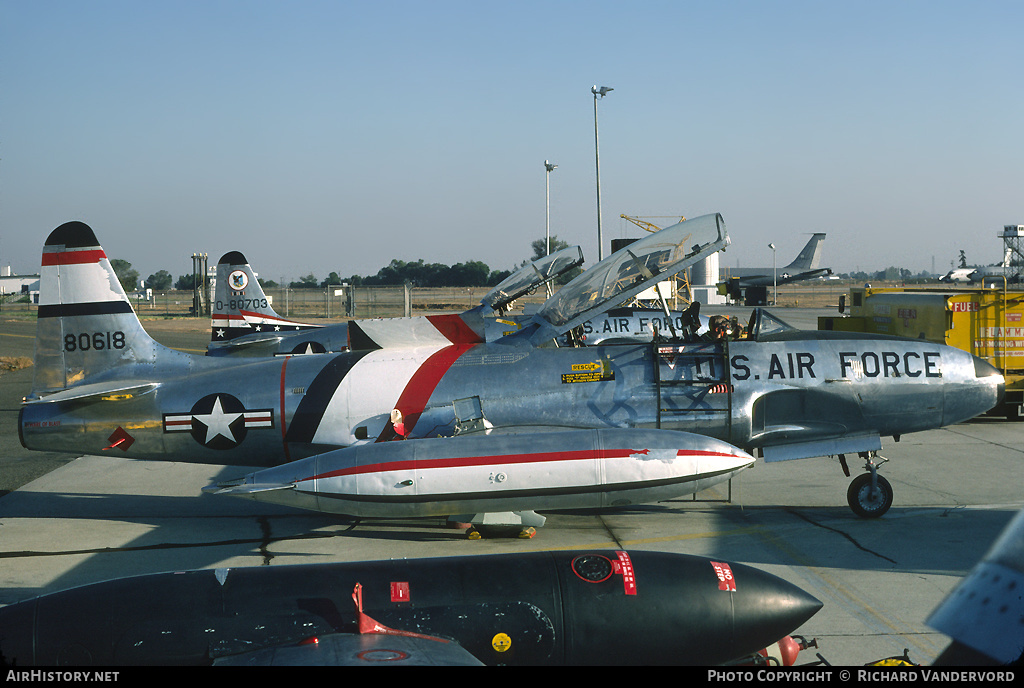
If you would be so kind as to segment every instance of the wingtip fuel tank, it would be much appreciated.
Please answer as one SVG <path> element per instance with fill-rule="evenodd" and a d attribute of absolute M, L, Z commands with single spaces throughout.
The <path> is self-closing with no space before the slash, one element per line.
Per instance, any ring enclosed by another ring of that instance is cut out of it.
<path fill-rule="evenodd" d="M 316 663 L 367 664 L 384 658 L 394 665 L 417 654 L 440 663 L 503 665 L 705 665 L 726 663 L 748 656 L 790 634 L 820 609 L 821 602 L 787 581 L 748 565 L 664 552 L 598 550 L 201 570 L 124 578 L 53 593 L 0 609 L 0 654 L 16 667 L 68 664 L 79 666 L 178 665 L 244 665 Z M 322 652 L 316 639 L 330 639 L 333 652 Z"/>
<path fill-rule="evenodd" d="M 485 435 L 371 443 L 336 450 L 251 473 L 238 480 L 209 486 L 205 491 L 313 510 L 362 517 L 419 517 L 521 510 L 613 507 L 656 502 L 698 492 L 735 476 L 756 462 L 752 456 L 720 440 L 689 433 L 633 429 L 559 431 L 525 435 Z"/>

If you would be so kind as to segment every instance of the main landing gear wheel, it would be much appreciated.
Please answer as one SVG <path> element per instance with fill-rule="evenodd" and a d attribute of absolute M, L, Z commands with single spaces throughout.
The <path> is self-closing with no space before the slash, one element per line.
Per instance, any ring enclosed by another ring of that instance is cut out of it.
<path fill-rule="evenodd" d="M 879 474 L 864 473 L 853 480 L 849 487 L 847 495 L 849 507 L 859 516 L 865 518 L 878 518 L 887 512 L 893 503 L 893 491 L 889 482 Z M 876 486 L 873 490 L 872 483 L 873 477 L 876 482 Z"/>

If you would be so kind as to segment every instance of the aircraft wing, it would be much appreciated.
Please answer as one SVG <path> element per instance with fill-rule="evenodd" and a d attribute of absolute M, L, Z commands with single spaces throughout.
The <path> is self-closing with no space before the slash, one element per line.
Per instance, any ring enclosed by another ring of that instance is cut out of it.
<path fill-rule="evenodd" d="M 484 666 L 481 662 L 456 642 L 437 637 L 396 635 L 375 633 L 359 634 L 336 633 L 300 644 L 259 649 L 251 652 L 214 659 L 214 666 Z"/>
<path fill-rule="evenodd" d="M 73 401 L 81 403 L 89 403 L 103 401 L 113 401 L 124 400 L 151 392 L 159 387 L 161 383 L 142 381 L 113 381 L 80 385 L 40 397 L 37 401 L 48 403 L 53 403 Z"/>
<path fill-rule="evenodd" d="M 581 248 L 577 245 L 568 247 L 528 264 L 512 274 L 484 296 L 480 302 L 495 311 L 500 311 L 506 308 L 514 301 L 524 295 L 530 293 L 543 284 L 582 264 L 584 260 Z"/>
<path fill-rule="evenodd" d="M 577 277 L 546 301 L 533 320 L 537 325 L 531 338 L 535 342 L 545 341 L 558 336 L 622 303 L 656 283 L 670 278 L 696 262 L 727 247 L 730 242 L 722 215 L 715 213 L 691 219 L 663 229 L 635 242 L 606 258 Z"/>
<path fill-rule="evenodd" d="M 248 495 L 263 492 L 278 490 L 294 489 L 294 483 L 277 483 L 241 484 L 219 483 L 215 485 L 202 488 L 203 493 L 223 495 Z"/>

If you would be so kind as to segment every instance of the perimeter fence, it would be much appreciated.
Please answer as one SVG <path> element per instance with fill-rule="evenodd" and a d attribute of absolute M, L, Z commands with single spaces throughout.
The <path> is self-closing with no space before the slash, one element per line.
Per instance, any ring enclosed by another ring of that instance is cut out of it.
<path fill-rule="evenodd" d="M 477 306 L 490 287 L 467 287 L 429 288 L 395 286 L 353 287 L 332 286 L 326 289 L 320 287 L 307 289 L 279 288 L 264 289 L 275 311 L 283 317 L 299 319 L 322 318 L 334 320 L 394 317 L 460 312 Z M 812 280 L 805 282 L 779 285 L 777 301 L 780 307 L 824 307 L 838 304 L 840 296 L 848 293 L 851 286 L 863 286 L 848 280 Z M 208 305 L 196 310 L 192 291 L 170 291 L 153 292 L 149 299 L 137 294 L 130 297 L 139 316 L 167 317 L 184 316 L 209 317 Z M 0 313 L 30 313 L 38 309 L 25 294 L 8 294 L 0 298 Z M 521 312 L 525 303 L 543 303 L 544 289 L 518 300 L 514 312 Z M 933 284 L 912 285 L 916 288 L 950 289 L 949 285 Z M 874 286 L 901 286 L 898 282 L 874 282 Z M 773 296 L 772 287 L 767 287 L 769 305 Z"/>

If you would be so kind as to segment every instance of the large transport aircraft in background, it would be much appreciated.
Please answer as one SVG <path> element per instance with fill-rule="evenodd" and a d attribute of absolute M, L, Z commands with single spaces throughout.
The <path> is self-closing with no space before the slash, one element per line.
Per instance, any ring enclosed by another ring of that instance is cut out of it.
<path fill-rule="evenodd" d="M 739 287 L 764 286 L 770 287 L 776 284 L 783 284 L 832 275 L 832 268 L 820 267 L 822 248 L 826 233 L 814 233 L 795 259 L 789 265 L 776 267 L 734 268 L 724 270 L 726 278 L 739 278 Z"/>
<path fill-rule="evenodd" d="M 90 227 L 74 221 L 53 230 L 44 247 L 33 389 L 18 418 L 21 441 L 28 449 L 262 467 L 207 490 L 319 511 L 371 517 L 455 515 L 482 522 L 486 514 L 507 514 L 509 523 L 543 524 L 535 510 L 624 506 L 690 494 L 732 477 L 753 463 L 752 451 L 770 461 L 838 455 L 848 476 L 845 454 L 860 454 L 867 472 L 853 480 L 847 494 L 851 509 L 864 516 L 881 516 L 892 504 L 892 489 L 878 472 L 881 438 L 954 424 L 986 411 L 998 403 L 1005 381 L 995 368 L 963 351 L 931 342 L 851 333 L 795 330 L 766 312 L 756 309 L 741 340 L 712 339 L 689 328 L 673 341 L 590 346 L 561 346 L 566 334 L 729 244 L 723 219 L 715 213 L 667 227 L 615 253 L 575 278 L 547 300 L 525 328 L 495 341 L 461 341 L 456 330 L 428 332 L 421 318 L 375 320 L 394 344 L 380 347 L 381 333 L 367 338 L 366 346 L 337 354 L 239 359 L 196 356 L 162 347 L 144 332 Z"/>

